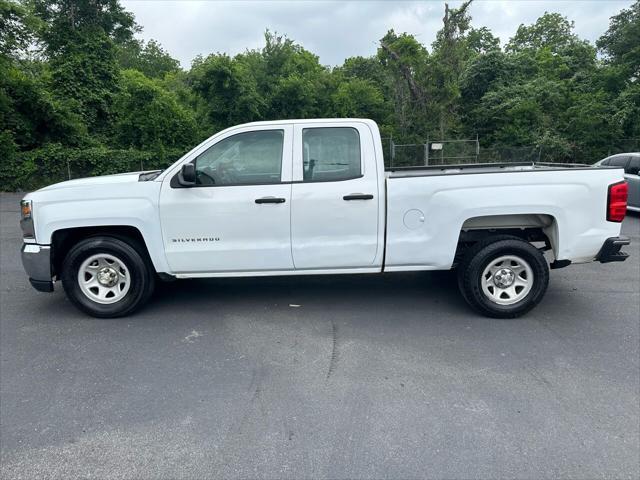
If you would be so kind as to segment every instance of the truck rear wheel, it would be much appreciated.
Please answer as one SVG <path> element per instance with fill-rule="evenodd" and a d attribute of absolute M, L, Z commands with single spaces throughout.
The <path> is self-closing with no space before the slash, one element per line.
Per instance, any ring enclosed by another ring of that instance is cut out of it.
<path fill-rule="evenodd" d="M 515 318 L 524 314 L 536 306 L 545 294 L 549 279 L 549 271 L 547 263 L 541 252 L 531 244 L 516 237 L 501 236 L 487 239 L 472 247 L 458 269 L 458 280 L 460 289 L 465 299 L 474 309 L 487 316 L 497 318 Z"/>
<path fill-rule="evenodd" d="M 63 287 L 70 301 L 81 310 L 94 317 L 105 318 L 124 316 L 132 313 L 143 305 L 153 293 L 155 277 L 143 255 L 132 245 L 119 238 L 104 236 L 95 236 L 81 241 L 68 252 L 63 263 L 61 275 Z"/>

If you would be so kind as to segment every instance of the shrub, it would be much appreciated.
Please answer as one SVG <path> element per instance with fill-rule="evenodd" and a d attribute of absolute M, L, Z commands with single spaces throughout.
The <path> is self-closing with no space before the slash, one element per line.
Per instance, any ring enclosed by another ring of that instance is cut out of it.
<path fill-rule="evenodd" d="M 111 149 L 100 147 L 81 149 L 64 147 L 58 144 L 48 144 L 41 148 L 23 152 L 16 152 L 4 158 L 0 172 L 0 190 L 7 191 L 17 191 L 33 190 L 51 184 L 71 179 L 99 175 L 166 168 L 183 154 L 184 150 L 145 151 L 130 149 Z"/>

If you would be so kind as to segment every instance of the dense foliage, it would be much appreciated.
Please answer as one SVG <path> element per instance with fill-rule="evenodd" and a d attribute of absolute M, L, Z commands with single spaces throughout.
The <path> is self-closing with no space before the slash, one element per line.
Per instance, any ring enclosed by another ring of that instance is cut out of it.
<path fill-rule="evenodd" d="M 420 143 L 427 139 L 479 138 L 483 147 L 542 147 L 544 160 L 592 162 L 614 150 L 627 147 L 640 137 L 640 0 L 610 19 L 609 28 L 594 45 L 575 36 L 572 22 L 557 13 L 546 13 L 532 25 L 522 25 L 504 45 L 486 27 L 472 27 L 468 0 L 455 10 L 446 6 L 442 27 L 431 46 L 422 45 L 411 35 L 390 30 L 380 41 L 376 56 L 348 58 L 342 65 L 331 68 L 320 64 L 318 57 L 290 39 L 266 30 L 264 47 L 231 57 L 221 52 L 195 58 L 188 72 L 156 41 L 143 42 L 133 37 L 141 28 L 117 0 L 0 0 L 0 190 L 30 188 L 66 177 L 163 166 L 202 139 L 229 125 L 258 120 L 319 117 L 365 117 L 377 120 L 385 137 L 392 137 L 396 143 Z"/>

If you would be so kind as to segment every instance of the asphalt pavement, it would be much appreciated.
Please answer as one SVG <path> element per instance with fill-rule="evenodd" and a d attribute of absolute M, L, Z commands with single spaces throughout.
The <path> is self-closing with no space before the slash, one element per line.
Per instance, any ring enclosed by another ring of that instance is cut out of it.
<path fill-rule="evenodd" d="M 552 272 L 547 296 L 534 311 L 517 320 L 491 320 L 472 313 L 459 294 L 452 276 L 443 272 L 402 274 L 190 280 L 163 285 L 147 307 L 133 317 L 111 320 L 92 319 L 74 309 L 58 284 L 52 295 L 33 291 L 20 265 L 19 195 L 0 194 L 0 457 L 2 478 L 534 478 L 639 478 L 640 468 L 640 220 L 637 215 L 626 219 L 622 230 L 633 239 L 625 263 L 576 265 Z"/>

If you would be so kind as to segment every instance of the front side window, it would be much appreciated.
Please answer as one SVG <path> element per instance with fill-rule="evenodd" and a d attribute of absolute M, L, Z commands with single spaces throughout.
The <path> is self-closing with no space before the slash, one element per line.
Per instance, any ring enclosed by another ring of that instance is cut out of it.
<path fill-rule="evenodd" d="M 196 168 L 196 185 L 239 185 L 280 183 L 284 135 L 284 130 L 262 130 L 258 131 L 240 133 L 223 139 L 198 156 L 195 162 Z"/>
<path fill-rule="evenodd" d="M 359 135 L 356 129 L 349 127 L 325 127 L 321 128 L 304 128 L 302 133 L 303 147 L 303 178 L 305 182 L 336 181 L 357 178 L 361 176 L 361 155 Z"/>

